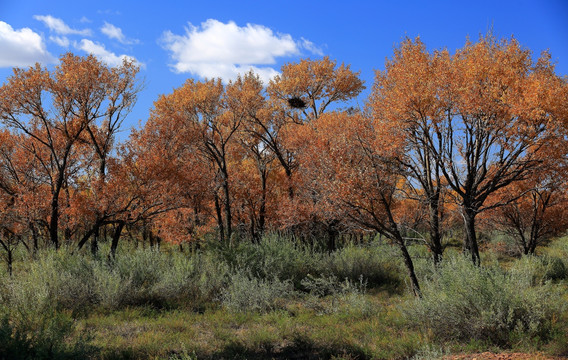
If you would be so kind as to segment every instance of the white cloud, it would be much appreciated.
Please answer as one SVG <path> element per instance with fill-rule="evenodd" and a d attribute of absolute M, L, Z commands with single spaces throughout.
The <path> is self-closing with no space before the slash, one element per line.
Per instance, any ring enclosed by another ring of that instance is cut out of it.
<path fill-rule="evenodd" d="M 82 16 L 80 20 L 78 20 L 82 23 L 91 23 L 92 21 L 88 18 L 86 16 Z"/>
<path fill-rule="evenodd" d="M 109 23 L 105 22 L 104 26 L 101 28 L 101 32 L 106 35 L 111 39 L 114 39 L 118 41 L 123 44 L 133 44 L 138 43 L 138 40 L 134 39 L 127 39 L 120 28 L 113 25 Z"/>
<path fill-rule="evenodd" d="M 134 57 L 126 55 L 117 55 L 110 51 L 105 48 L 104 45 L 99 44 L 87 39 L 82 39 L 80 42 L 75 44 L 75 48 L 82 50 L 95 56 L 100 60 L 106 63 L 110 66 L 118 66 L 122 64 L 124 59 L 129 59 L 135 61 L 139 66 L 144 66 L 144 64 L 137 61 Z"/>
<path fill-rule="evenodd" d="M 10 25 L 2 21 L 0 21 L 0 55 L 0 67 L 24 67 L 33 65 L 37 62 L 44 63 L 52 63 L 57 61 L 46 49 L 45 44 L 41 36 L 28 28 L 23 28 L 15 31 Z"/>
<path fill-rule="evenodd" d="M 34 15 L 34 19 L 42 22 L 52 31 L 60 35 L 67 35 L 74 34 L 87 36 L 91 36 L 91 30 L 87 29 L 79 30 L 71 28 L 60 19 L 54 17 L 50 15 Z"/>
<path fill-rule="evenodd" d="M 318 47 L 310 41 L 302 37 L 301 40 L 301 47 L 316 55 L 323 56 L 324 54 L 323 50 L 319 47 Z"/>
<path fill-rule="evenodd" d="M 66 48 L 68 47 L 70 42 L 68 38 L 64 36 L 50 36 L 49 39 L 53 42 L 54 42 L 58 45 Z"/>
<path fill-rule="evenodd" d="M 235 78 L 237 74 L 246 72 L 251 68 L 258 73 L 265 82 L 277 74 L 276 70 L 269 66 L 261 66 L 276 64 L 276 58 L 300 54 L 300 48 L 313 49 L 297 42 L 288 34 L 275 34 L 271 29 L 261 25 L 249 24 L 241 28 L 233 22 L 223 23 L 214 19 L 209 19 L 197 27 L 190 24 L 184 35 L 177 35 L 167 30 L 163 35 L 161 41 L 164 48 L 171 52 L 171 57 L 173 61 L 172 67 L 174 71 L 179 73 L 188 72 L 201 77 L 220 77 L 226 81 Z M 304 43 L 314 45 L 305 39 Z"/>

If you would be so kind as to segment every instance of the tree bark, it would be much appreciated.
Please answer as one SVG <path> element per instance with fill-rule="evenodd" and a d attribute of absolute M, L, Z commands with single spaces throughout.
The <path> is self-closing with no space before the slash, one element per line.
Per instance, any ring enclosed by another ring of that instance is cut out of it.
<path fill-rule="evenodd" d="M 99 227 L 97 226 L 94 232 L 91 243 L 91 252 L 93 256 L 97 254 L 98 250 L 98 245 L 99 231 Z"/>
<path fill-rule="evenodd" d="M 431 200 L 430 207 L 430 248 L 432 252 L 433 260 L 436 267 L 442 261 L 443 253 L 443 248 L 441 243 L 442 235 L 441 237 L 439 218 L 439 193 L 436 198 Z"/>
<path fill-rule="evenodd" d="M 119 221 L 117 226 L 114 232 L 112 240 L 110 252 L 110 256 L 111 258 L 115 258 L 119 240 L 123 229 L 125 225 L 125 221 Z"/>
<path fill-rule="evenodd" d="M 267 179 L 266 170 L 262 170 L 260 176 L 261 174 L 261 201 L 259 211 L 259 216 L 258 231 L 261 237 L 263 236 L 265 229 L 266 208 L 267 186 Z"/>
<path fill-rule="evenodd" d="M 469 253 L 474 264 L 478 266 L 480 265 L 480 257 L 476 235 L 475 223 L 476 211 L 470 208 L 471 207 L 464 206 L 463 213 L 464 222 L 466 235 L 464 243 L 464 251 Z"/>
<path fill-rule="evenodd" d="M 412 259 L 402 238 L 398 239 L 397 238 L 397 242 L 402 255 L 405 266 L 407 270 L 411 285 L 412 290 L 415 296 L 422 297 L 422 296 L 418 280 L 414 268 Z"/>
<path fill-rule="evenodd" d="M 225 240 L 225 234 L 221 208 L 219 200 L 219 198 L 216 192 L 214 194 L 214 201 L 217 218 L 217 225 L 218 223 L 220 241 L 222 244 Z"/>
<path fill-rule="evenodd" d="M 54 194 L 52 199 L 51 206 L 51 216 L 49 226 L 50 240 L 57 250 L 59 247 L 58 237 L 59 213 L 59 203 L 58 198 L 59 196 L 57 192 L 57 195 Z"/>
<path fill-rule="evenodd" d="M 227 239 L 231 241 L 232 229 L 232 219 L 230 199 L 230 194 L 229 185 L 228 174 L 225 169 L 223 176 L 224 177 L 223 186 L 225 201 L 224 208 L 225 206 L 225 218 L 227 234 Z"/>

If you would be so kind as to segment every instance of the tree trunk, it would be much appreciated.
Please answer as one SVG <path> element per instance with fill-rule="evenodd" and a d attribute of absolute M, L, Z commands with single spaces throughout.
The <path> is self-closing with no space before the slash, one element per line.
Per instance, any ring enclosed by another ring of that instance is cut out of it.
<path fill-rule="evenodd" d="M 93 237 L 91 243 L 91 252 L 94 257 L 97 253 L 98 251 L 98 245 L 99 231 L 99 227 L 97 226 L 95 231 L 94 232 Z"/>
<path fill-rule="evenodd" d="M 110 256 L 111 258 L 115 258 L 119 240 L 121 235 L 121 233 L 125 225 L 125 221 L 119 221 L 117 226 L 114 232 L 112 240 L 110 252 Z"/>
<path fill-rule="evenodd" d="M 220 241 L 222 244 L 225 240 L 224 223 L 223 224 L 222 213 L 218 195 L 217 196 L 217 192 L 215 192 L 214 197 L 214 201 L 217 218 L 217 222 L 219 230 Z"/>
<path fill-rule="evenodd" d="M 227 233 L 227 239 L 229 240 L 231 239 L 232 231 L 232 218 L 230 200 L 230 194 L 229 187 L 228 174 L 225 170 L 224 174 L 223 191 L 224 191 L 225 203 L 224 205 L 225 209 L 225 218 Z"/>
<path fill-rule="evenodd" d="M 267 181 L 266 170 L 262 170 L 260 176 L 261 174 L 261 201 L 259 211 L 259 216 L 258 231 L 261 237 L 263 236 L 265 229 L 266 207 L 267 185 Z"/>
<path fill-rule="evenodd" d="M 438 202 L 439 196 L 438 196 L 432 200 L 430 204 L 430 249 L 432 253 L 435 266 L 437 266 L 442 260 L 443 252 L 443 248 L 441 242 L 442 235 L 441 237 L 439 218 L 439 206 Z"/>
<path fill-rule="evenodd" d="M 10 278 L 13 274 L 13 252 L 11 247 L 9 247 L 7 251 L 8 273 L 9 271 L 9 273 Z"/>
<path fill-rule="evenodd" d="M 327 248 L 328 246 L 328 252 L 330 253 L 336 250 L 337 248 L 337 238 L 339 234 L 336 228 L 336 223 L 337 225 L 338 221 L 332 221 L 331 223 L 326 225 L 326 226 L 328 241 Z"/>
<path fill-rule="evenodd" d="M 294 198 L 294 190 L 292 180 L 292 173 L 290 168 L 289 167 L 285 167 L 285 173 L 287 177 L 288 183 L 288 188 L 289 198 L 292 199 Z"/>
<path fill-rule="evenodd" d="M 77 249 L 80 250 L 94 233 L 99 229 L 102 223 L 102 220 L 99 219 L 94 225 L 83 237 L 79 242 L 77 246 Z"/>
<path fill-rule="evenodd" d="M 478 266 L 480 265 L 480 257 L 476 235 L 475 223 L 476 211 L 464 205 L 463 214 L 466 236 L 464 243 L 464 250 L 469 253 L 474 264 Z"/>
<path fill-rule="evenodd" d="M 58 237 L 59 211 L 58 196 L 54 195 L 51 204 L 51 216 L 49 226 L 50 240 L 57 250 L 59 247 Z"/>
<path fill-rule="evenodd" d="M 396 240 L 402 255 L 405 266 L 407 270 L 411 285 L 412 290 L 415 296 L 422 297 L 422 296 L 418 280 L 414 270 L 413 262 L 402 237 Z"/>
<path fill-rule="evenodd" d="M 39 248 L 38 240 L 38 236 L 37 231 L 32 222 L 30 225 L 30 229 L 32 234 L 33 246 L 33 253 L 36 254 Z"/>

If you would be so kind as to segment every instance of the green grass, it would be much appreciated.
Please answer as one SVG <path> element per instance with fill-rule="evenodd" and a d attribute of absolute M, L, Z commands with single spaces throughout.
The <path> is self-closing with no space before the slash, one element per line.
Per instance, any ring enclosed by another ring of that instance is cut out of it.
<path fill-rule="evenodd" d="M 381 294 L 365 295 L 365 297 L 377 311 L 366 316 L 352 316 L 353 310 L 348 302 L 342 301 L 337 311 L 325 314 L 304 306 L 302 302 L 289 302 L 285 309 L 263 313 L 237 313 L 223 309 L 210 310 L 200 313 L 179 310 L 160 312 L 138 308 L 126 309 L 108 314 L 96 314 L 80 320 L 77 331 L 90 330 L 93 336 L 92 345 L 101 349 L 100 359 L 165 359 L 174 355 L 189 354 L 199 359 L 263 359 L 273 357 L 283 359 L 293 357 L 378 359 L 405 358 L 415 353 L 423 344 L 423 337 L 418 331 L 410 330 L 400 320 L 400 313 L 395 304 L 404 298 L 398 297 L 392 304 L 393 296 Z M 324 298 L 321 302 L 331 302 L 331 298 Z"/>
<path fill-rule="evenodd" d="M 482 268 L 473 266 L 452 248 L 446 252 L 443 265 L 436 270 L 424 248 L 418 245 L 411 247 L 424 295 L 422 300 L 415 299 L 408 291 L 401 262 L 395 249 L 386 244 L 348 245 L 332 253 L 322 252 L 289 239 L 270 236 L 258 244 L 242 243 L 234 247 L 211 243 L 196 251 L 182 253 L 166 246 L 159 250 L 122 247 L 116 259 L 108 260 L 104 243 L 103 254 L 95 257 L 87 253 L 71 255 L 68 249 L 41 252 L 33 260 L 24 253 L 19 253 L 13 278 L 0 271 L 0 359 L 267 359 L 307 358 L 314 359 L 419 359 L 434 358 L 451 353 L 494 351 L 542 352 L 552 355 L 568 355 L 568 311 L 562 304 L 568 303 L 568 241 L 560 239 L 539 250 L 539 256 L 516 259 L 487 251 L 482 254 Z"/>

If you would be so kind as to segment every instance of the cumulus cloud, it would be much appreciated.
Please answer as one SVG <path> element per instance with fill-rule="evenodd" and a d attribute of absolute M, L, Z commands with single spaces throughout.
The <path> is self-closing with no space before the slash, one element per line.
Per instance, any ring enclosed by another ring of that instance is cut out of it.
<path fill-rule="evenodd" d="M 84 51 L 95 56 L 100 60 L 106 63 L 110 66 L 117 66 L 122 64 L 124 59 L 128 59 L 136 62 L 141 66 L 145 65 L 137 61 L 134 57 L 126 55 L 117 55 L 110 51 L 105 48 L 104 45 L 99 44 L 87 39 L 82 39 L 80 42 L 75 44 L 76 48 Z"/>
<path fill-rule="evenodd" d="M 79 30 L 70 28 L 64 21 L 58 18 L 54 17 L 50 15 L 34 15 L 34 19 L 43 22 L 49 29 L 57 34 L 62 35 L 67 35 L 74 34 L 87 36 L 91 36 L 91 30 L 87 29 Z"/>
<path fill-rule="evenodd" d="M 210 18 L 198 27 L 189 24 L 184 35 L 174 34 L 170 31 L 166 31 L 161 38 L 162 46 L 171 53 L 170 55 L 173 61 L 172 68 L 175 72 L 181 73 L 188 72 L 201 77 L 220 77 L 226 81 L 252 69 L 266 82 L 279 73 L 268 65 L 276 64 L 276 58 L 300 54 L 301 48 L 306 48 L 309 52 L 316 48 L 309 41 L 297 42 L 288 34 L 274 33 L 271 29 L 261 25 L 251 24 L 241 27 L 233 22 L 224 23 Z M 311 44 L 311 48 L 305 47 L 307 43 Z"/>
<path fill-rule="evenodd" d="M 114 39 L 118 41 L 123 44 L 133 44 L 138 43 L 138 40 L 134 39 L 128 39 L 123 33 L 121 28 L 117 27 L 116 26 L 109 23 L 105 22 L 104 26 L 101 28 L 101 32 L 110 38 L 110 39 Z"/>
<path fill-rule="evenodd" d="M 24 67 L 33 65 L 37 62 L 44 63 L 52 63 L 57 60 L 46 50 L 45 44 L 41 36 L 28 28 L 24 28 L 17 30 L 13 29 L 12 26 L 0 20 L 0 50 L 0 67 Z"/>

